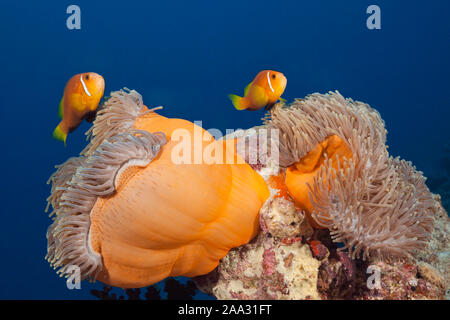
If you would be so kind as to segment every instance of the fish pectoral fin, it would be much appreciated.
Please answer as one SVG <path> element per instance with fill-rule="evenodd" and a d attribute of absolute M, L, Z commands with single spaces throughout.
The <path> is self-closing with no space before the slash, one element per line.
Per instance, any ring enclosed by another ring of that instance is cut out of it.
<path fill-rule="evenodd" d="M 283 98 L 279 97 L 279 100 L 284 103 L 286 103 L 287 100 Z"/>
<path fill-rule="evenodd" d="M 62 98 L 60 102 L 58 111 L 58 115 L 60 119 L 63 119 L 64 111 L 64 98 Z"/>
<path fill-rule="evenodd" d="M 251 82 L 245 87 L 244 92 L 244 98 L 246 96 L 253 82 Z"/>

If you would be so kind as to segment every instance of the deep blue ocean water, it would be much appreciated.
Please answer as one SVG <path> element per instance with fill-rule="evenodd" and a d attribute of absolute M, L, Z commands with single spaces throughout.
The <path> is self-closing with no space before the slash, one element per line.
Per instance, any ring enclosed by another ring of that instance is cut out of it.
<path fill-rule="evenodd" d="M 338 90 L 346 97 L 366 102 L 379 111 L 386 123 L 390 153 L 412 161 L 426 176 L 439 174 L 439 163 L 444 145 L 449 143 L 450 90 L 450 0 L 421 1 L 363 0 L 341 1 L 322 0 L 310 1 L 134 1 L 4 1 L 0 2 L 0 107 L 1 160 L 0 299 L 92 299 L 89 289 L 103 287 L 83 282 L 81 290 L 68 290 L 63 279 L 59 278 L 44 259 L 46 252 L 45 232 L 50 222 L 44 210 L 50 187 L 45 183 L 54 170 L 54 166 L 79 153 L 86 143 L 84 133 L 90 126 L 86 123 L 68 137 L 67 148 L 50 136 L 58 122 L 57 109 L 66 81 L 76 73 L 92 71 L 102 74 L 106 81 L 106 93 L 125 87 L 135 89 L 143 95 L 145 104 L 150 106 L 163 105 L 165 116 L 203 121 L 204 128 L 246 128 L 259 124 L 264 112 L 237 112 L 226 97 L 228 93 L 242 93 L 244 86 L 262 69 L 273 69 L 283 72 L 289 81 L 284 96 L 288 101 L 315 92 Z M 66 26 L 66 7 L 76 3 L 81 9 L 81 30 L 68 30 Z M 373 3 L 381 8 L 381 30 L 369 30 L 366 26 L 366 8 Z"/>

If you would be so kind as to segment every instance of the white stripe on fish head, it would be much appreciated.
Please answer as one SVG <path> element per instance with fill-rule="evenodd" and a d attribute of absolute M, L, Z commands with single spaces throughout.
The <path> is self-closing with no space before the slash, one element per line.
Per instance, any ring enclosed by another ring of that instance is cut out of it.
<path fill-rule="evenodd" d="M 90 97 L 91 95 L 86 86 L 83 80 L 83 75 L 80 75 L 80 80 L 84 90 L 86 94 Z"/>
<path fill-rule="evenodd" d="M 272 92 L 274 93 L 274 90 L 271 84 L 269 73 L 269 70 L 267 73 L 267 78 L 269 86 Z"/>

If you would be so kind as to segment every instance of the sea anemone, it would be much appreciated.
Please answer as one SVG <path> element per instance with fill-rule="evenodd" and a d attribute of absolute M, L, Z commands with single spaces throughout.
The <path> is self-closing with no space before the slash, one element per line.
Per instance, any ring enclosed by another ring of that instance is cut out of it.
<path fill-rule="evenodd" d="M 343 98 L 337 91 L 328 94 L 312 94 L 303 99 L 297 99 L 288 107 L 278 106 L 272 109 L 271 113 L 265 120 L 267 127 L 279 129 L 280 166 L 286 167 L 286 184 L 289 192 L 299 207 L 305 210 L 310 221 L 315 227 L 328 228 L 334 241 L 344 243 L 342 250 L 347 249 L 353 258 L 361 256 L 365 259 L 370 256 L 411 258 L 414 250 L 423 248 L 433 228 L 432 213 L 434 201 L 421 172 L 417 171 L 409 162 L 392 158 L 387 152 L 385 124 L 377 111 L 363 103 Z"/>
<path fill-rule="evenodd" d="M 222 163 L 178 164 L 173 161 L 174 151 L 180 144 L 172 137 L 178 129 L 193 135 L 198 129 L 206 139 L 200 146 L 194 143 L 187 143 L 192 154 L 223 145 L 204 130 L 186 120 L 165 118 L 143 105 L 142 97 L 135 91 L 119 91 L 112 93 L 99 112 L 92 128 L 88 133 L 92 139 L 79 158 L 72 158 L 62 165 L 52 177 L 52 194 L 48 199 L 55 212 L 54 221 L 47 231 L 48 247 L 47 259 L 62 275 L 69 276 L 72 264 L 80 268 L 82 278 L 97 279 L 108 285 L 130 288 L 148 286 L 170 276 L 198 276 L 212 271 L 231 248 L 247 243 L 256 235 L 259 225 L 259 210 L 269 195 L 268 187 L 263 179 L 232 150 L 226 149 L 220 156 Z"/>

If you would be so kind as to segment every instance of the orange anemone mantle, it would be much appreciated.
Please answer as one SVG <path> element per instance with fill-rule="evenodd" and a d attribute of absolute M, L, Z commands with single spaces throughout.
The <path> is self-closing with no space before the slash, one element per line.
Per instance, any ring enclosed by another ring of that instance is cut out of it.
<path fill-rule="evenodd" d="M 317 179 L 319 171 L 327 158 L 332 160 L 332 167 L 337 170 L 337 157 L 342 164 L 344 157 L 349 160 L 352 159 L 352 153 L 345 141 L 336 135 L 333 135 L 328 137 L 323 141 L 319 143 L 299 161 L 287 168 L 285 182 L 290 195 L 294 198 L 295 203 L 303 210 L 306 212 L 306 215 L 311 225 L 316 228 L 324 228 L 317 223 L 311 216 L 311 214 L 314 210 L 314 208 L 309 197 L 310 190 L 309 192 L 308 183 L 312 188 L 314 184 L 314 179 Z"/>
<path fill-rule="evenodd" d="M 171 119 L 150 112 L 139 116 L 133 128 L 150 132 L 162 131 L 166 134 L 167 141 L 156 158 L 144 168 L 130 167 L 122 172 L 115 192 L 112 196 L 98 198 L 90 214 L 91 222 L 89 237 L 91 249 L 102 257 L 102 269 L 97 276 L 98 280 L 109 285 L 127 288 L 148 286 L 170 276 L 183 276 L 192 277 L 205 274 L 214 269 L 231 248 L 247 243 L 255 236 L 259 227 L 259 210 L 269 195 L 268 187 L 262 177 L 241 159 L 242 164 L 174 164 L 171 158 L 173 148 L 179 143 L 171 139 L 174 130 L 182 128 L 192 133 L 200 128 L 188 121 L 180 119 Z M 224 160 L 241 158 L 234 152 L 227 150 L 223 155 Z M 210 142 L 203 144 L 202 149 L 211 144 L 222 144 L 210 135 Z M 205 136 L 209 135 L 205 130 L 201 129 Z M 190 145 L 194 152 L 194 144 Z"/>

